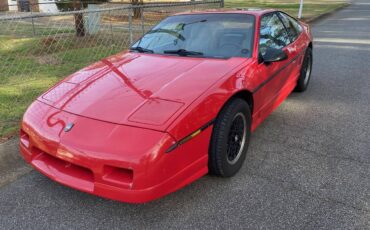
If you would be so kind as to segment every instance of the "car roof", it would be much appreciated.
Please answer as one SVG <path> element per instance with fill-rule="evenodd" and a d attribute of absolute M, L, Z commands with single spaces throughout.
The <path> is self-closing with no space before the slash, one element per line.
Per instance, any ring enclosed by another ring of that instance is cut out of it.
<path fill-rule="evenodd" d="M 213 9 L 201 11 L 193 11 L 183 12 L 175 14 L 175 15 L 179 15 L 198 14 L 231 14 L 229 13 L 236 14 L 247 14 L 256 16 L 260 16 L 267 13 L 278 11 L 274 9 L 250 8 L 237 8 L 235 9 Z"/>

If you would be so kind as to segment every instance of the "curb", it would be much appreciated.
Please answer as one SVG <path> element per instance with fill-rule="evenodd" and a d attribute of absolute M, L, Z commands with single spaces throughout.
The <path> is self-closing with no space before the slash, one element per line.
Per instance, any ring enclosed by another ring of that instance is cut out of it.
<path fill-rule="evenodd" d="M 310 18 L 307 20 L 305 20 L 303 19 L 304 22 L 310 24 L 314 24 L 319 22 L 331 16 L 341 10 L 345 8 L 346 8 L 352 4 L 348 2 L 336 8 L 331 11 L 325 13 L 312 18 Z"/>
<path fill-rule="evenodd" d="M 0 144 L 0 187 L 5 185 L 14 181 L 20 177 L 30 172 L 32 169 L 23 159 L 20 154 L 18 144 L 20 139 L 16 138 L 12 138 L 12 139 Z"/>

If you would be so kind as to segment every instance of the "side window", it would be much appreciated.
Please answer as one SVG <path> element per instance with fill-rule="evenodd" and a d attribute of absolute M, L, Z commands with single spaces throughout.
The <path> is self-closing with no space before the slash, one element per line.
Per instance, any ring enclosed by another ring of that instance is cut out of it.
<path fill-rule="evenodd" d="M 290 43 L 290 40 L 286 30 L 284 26 L 279 18 L 276 13 L 271 13 L 273 14 L 268 14 L 262 17 L 261 19 L 260 34 L 259 47 L 259 51 L 263 56 L 265 53 L 267 48 L 271 48 L 280 49 L 286 46 Z"/>
<path fill-rule="evenodd" d="M 289 35 L 291 38 L 292 42 L 296 40 L 301 32 L 302 30 L 302 28 L 294 19 L 287 15 L 283 13 L 279 12 L 279 14 L 284 24 L 288 31 Z"/>

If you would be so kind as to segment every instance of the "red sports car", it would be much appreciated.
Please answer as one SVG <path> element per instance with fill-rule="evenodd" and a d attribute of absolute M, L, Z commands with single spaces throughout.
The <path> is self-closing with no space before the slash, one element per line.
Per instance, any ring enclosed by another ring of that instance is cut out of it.
<path fill-rule="evenodd" d="M 232 177 L 241 167 L 245 159 L 251 133 L 293 90 L 304 91 L 309 83 L 312 66 L 312 37 L 308 26 L 283 12 L 272 10 L 245 10 L 186 13 L 170 16 L 162 21 L 137 41 L 129 50 L 102 60 L 71 75 L 40 96 L 28 109 L 23 118 L 20 135 L 20 148 L 23 156 L 34 168 L 57 182 L 85 192 L 125 202 L 146 202 L 168 194 L 196 180 L 209 172 L 222 177 Z"/>

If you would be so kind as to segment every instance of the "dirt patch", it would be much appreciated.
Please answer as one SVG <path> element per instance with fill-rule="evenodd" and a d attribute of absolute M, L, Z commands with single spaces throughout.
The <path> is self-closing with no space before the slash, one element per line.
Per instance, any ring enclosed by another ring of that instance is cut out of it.
<path fill-rule="evenodd" d="M 14 138 L 17 134 L 17 132 L 13 132 L 8 134 L 4 136 L 1 136 L 0 139 L 0 144 L 4 143 L 8 141 L 12 138 Z"/>
<path fill-rule="evenodd" d="M 39 64 L 54 65 L 62 64 L 61 63 L 61 62 L 58 58 L 53 55 L 45 55 L 43 56 L 39 56 L 35 57 L 35 58 Z"/>

